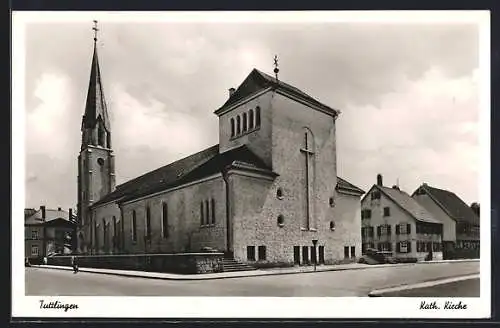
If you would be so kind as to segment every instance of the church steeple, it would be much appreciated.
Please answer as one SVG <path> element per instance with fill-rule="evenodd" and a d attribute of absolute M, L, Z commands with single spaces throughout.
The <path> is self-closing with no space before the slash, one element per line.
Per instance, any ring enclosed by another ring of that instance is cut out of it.
<path fill-rule="evenodd" d="M 82 149 L 87 145 L 99 145 L 107 148 L 111 148 L 111 132 L 109 119 L 103 88 L 97 50 L 97 21 L 94 21 L 95 26 L 93 27 L 94 33 L 94 47 L 90 75 L 90 79 L 88 89 L 84 116 L 83 116 L 81 129 L 83 133 L 82 145 Z"/>
<path fill-rule="evenodd" d="M 91 244 L 91 223 L 92 219 L 90 208 L 92 204 L 115 190 L 115 177 L 114 156 L 111 144 L 111 129 L 103 88 L 97 50 L 97 21 L 94 21 L 94 45 L 90 76 L 84 113 L 81 126 L 82 140 L 80 152 L 78 159 L 78 206 L 79 224 L 78 243 L 80 252 L 86 252 Z"/>

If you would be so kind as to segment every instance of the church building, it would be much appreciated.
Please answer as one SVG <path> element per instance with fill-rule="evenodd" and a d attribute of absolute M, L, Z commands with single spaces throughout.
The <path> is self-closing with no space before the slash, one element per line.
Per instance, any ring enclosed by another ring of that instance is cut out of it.
<path fill-rule="evenodd" d="M 230 88 L 227 101 L 214 111 L 219 120 L 219 143 L 208 148 L 119 185 L 115 187 L 115 167 L 111 138 L 112 132 L 105 100 L 95 41 L 87 99 L 82 124 L 82 140 L 78 163 L 78 206 L 79 220 L 78 245 L 80 254 L 150 254 L 200 252 L 212 250 L 224 252 L 226 256 L 251 265 L 333 263 L 352 261 L 361 254 L 361 221 L 360 198 L 365 192 L 337 175 L 336 125 L 339 111 L 321 103 L 302 91 L 278 79 L 277 64 L 272 77 L 254 68 L 237 89 Z"/>

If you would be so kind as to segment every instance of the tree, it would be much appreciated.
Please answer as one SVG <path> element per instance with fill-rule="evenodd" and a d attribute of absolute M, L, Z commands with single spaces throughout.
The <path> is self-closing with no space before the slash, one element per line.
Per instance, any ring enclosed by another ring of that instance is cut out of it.
<path fill-rule="evenodd" d="M 480 204 L 477 202 L 473 202 L 470 207 L 471 207 L 471 208 L 478 217 L 480 216 Z"/>

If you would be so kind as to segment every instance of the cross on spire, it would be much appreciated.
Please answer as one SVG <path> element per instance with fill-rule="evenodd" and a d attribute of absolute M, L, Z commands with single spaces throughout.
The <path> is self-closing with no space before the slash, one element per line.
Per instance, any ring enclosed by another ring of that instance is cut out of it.
<path fill-rule="evenodd" d="M 97 33 L 99 30 L 97 26 L 98 21 L 97 20 L 93 20 L 94 25 L 92 29 L 94 32 L 94 42 L 97 42 Z"/>
<path fill-rule="evenodd" d="M 278 74 L 279 70 L 278 65 L 278 59 L 277 55 L 275 55 L 274 60 L 274 71 L 276 79 L 277 81 L 278 79 Z"/>

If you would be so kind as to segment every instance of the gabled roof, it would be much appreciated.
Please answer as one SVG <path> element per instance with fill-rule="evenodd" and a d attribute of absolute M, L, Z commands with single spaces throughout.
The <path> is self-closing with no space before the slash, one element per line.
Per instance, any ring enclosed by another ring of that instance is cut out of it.
<path fill-rule="evenodd" d="M 365 191 L 358 187 L 341 178 L 337 176 L 337 182 L 336 189 L 339 191 L 346 191 L 352 193 L 356 193 L 360 195 L 364 194 L 366 192 Z"/>
<path fill-rule="evenodd" d="M 416 220 L 421 222 L 442 224 L 441 222 L 434 218 L 432 214 L 428 211 L 414 199 L 410 195 L 403 191 L 397 189 L 381 186 L 375 184 L 365 196 L 362 201 L 371 194 L 371 192 L 374 188 L 377 189 L 389 199 L 410 215 Z"/>
<path fill-rule="evenodd" d="M 432 187 L 426 184 L 422 184 L 419 188 L 418 187 L 412 195 L 412 197 L 420 190 L 424 190 L 435 203 L 445 211 L 445 213 L 453 219 L 459 222 L 467 222 L 473 224 L 479 224 L 479 218 L 469 206 L 461 199 L 454 193 L 450 191 Z"/>
<path fill-rule="evenodd" d="M 87 96 L 85 111 L 82 121 L 82 129 L 87 128 L 94 128 L 99 119 L 102 121 L 107 132 L 110 132 L 110 124 L 104 95 L 102 82 L 97 52 L 97 47 L 95 42 L 94 44 L 94 51 L 92 60 L 90 78 Z"/>
<path fill-rule="evenodd" d="M 337 116 L 338 115 L 338 111 L 318 101 L 299 89 L 289 84 L 275 78 L 254 68 L 251 72 L 236 90 L 224 104 L 221 108 L 217 109 L 214 113 L 218 115 L 225 109 L 239 101 L 262 90 L 269 88 L 269 87 L 284 91 L 300 99 L 310 103 L 320 108 Z"/>
<path fill-rule="evenodd" d="M 264 163 L 260 158 L 244 145 L 220 154 L 218 144 L 209 148 L 145 174 L 118 186 L 115 191 L 107 195 L 93 205 L 94 206 L 113 201 L 124 201 L 131 200 L 154 193 L 195 181 L 220 172 L 227 167 L 233 164 L 241 168 L 255 170 L 265 175 L 276 176 Z"/>
<path fill-rule="evenodd" d="M 25 218 L 25 224 L 45 224 L 57 220 L 63 220 L 69 223 L 73 223 L 76 221 L 76 217 L 73 214 L 73 218 L 70 219 L 69 212 L 63 210 L 51 209 L 45 209 L 45 219 L 42 218 L 42 211 L 39 209 L 34 212 L 31 216 Z"/>

